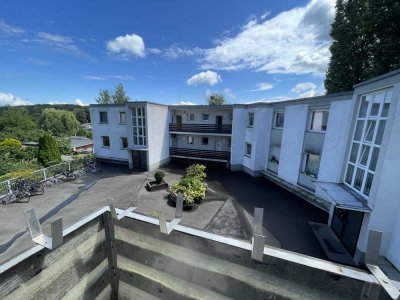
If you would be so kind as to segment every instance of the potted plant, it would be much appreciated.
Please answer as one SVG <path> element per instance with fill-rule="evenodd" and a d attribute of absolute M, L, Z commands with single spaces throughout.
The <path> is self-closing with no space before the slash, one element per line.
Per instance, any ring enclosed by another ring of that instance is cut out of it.
<path fill-rule="evenodd" d="M 154 175 L 155 180 L 153 181 L 151 181 L 146 184 L 146 188 L 150 191 L 152 191 L 164 189 L 168 188 L 168 184 L 164 181 L 165 174 L 163 171 L 159 170 L 157 170 Z"/>
<path fill-rule="evenodd" d="M 273 155 L 272 154 L 270 161 L 272 163 L 279 164 L 279 160 Z"/>

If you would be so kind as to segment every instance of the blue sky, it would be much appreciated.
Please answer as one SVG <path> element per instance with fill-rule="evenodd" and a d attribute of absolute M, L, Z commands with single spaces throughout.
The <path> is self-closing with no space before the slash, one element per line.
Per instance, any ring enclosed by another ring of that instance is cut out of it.
<path fill-rule="evenodd" d="M 312 96 L 324 93 L 323 84 L 327 64 L 329 60 L 330 26 L 334 16 L 334 0 L 290 1 L 183 1 L 75 1 L 8 1 L 0 0 L 0 105 L 13 105 L 35 103 L 72 103 L 87 104 L 94 103 L 100 89 L 113 89 L 116 84 L 123 83 L 131 100 L 147 100 L 169 104 L 184 102 L 204 104 L 208 93 L 217 91 L 222 93 L 231 104 Z"/>

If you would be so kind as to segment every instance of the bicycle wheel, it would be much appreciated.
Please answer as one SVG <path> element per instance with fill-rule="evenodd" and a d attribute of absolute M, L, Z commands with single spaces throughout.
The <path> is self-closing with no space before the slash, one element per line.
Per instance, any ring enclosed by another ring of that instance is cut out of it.
<path fill-rule="evenodd" d="M 30 191 L 31 195 L 43 195 L 44 193 L 44 187 L 42 183 L 37 183 L 33 184 Z"/>
<path fill-rule="evenodd" d="M 30 193 L 26 191 L 22 191 L 17 197 L 19 201 L 20 202 L 25 203 L 29 202 L 30 198 Z"/>
<path fill-rule="evenodd" d="M 6 197 L 6 202 L 3 204 L 8 204 L 16 201 L 17 200 L 17 196 L 16 196 L 15 192 L 13 192 L 9 194 L 8 199 Z"/>

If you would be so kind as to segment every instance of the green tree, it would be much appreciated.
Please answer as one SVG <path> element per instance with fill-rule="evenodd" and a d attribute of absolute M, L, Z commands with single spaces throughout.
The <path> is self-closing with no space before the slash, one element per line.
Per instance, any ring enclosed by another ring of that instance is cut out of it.
<path fill-rule="evenodd" d="M 58 136 L 63 136 L 76 135 L 76 134 L 80 128 L 80 124 L 76 118 L 73 112 L 64 110 L 60 110 L 52 108 L 47 108 L 42 111 L 42 114 L 39 123 L 41 128 L 44 130 L 50 131 L 53 135 Z"/>
<path fill-rule="evenodd" d="M 17 139 L 21 141 L 37 141 L 42 133 L 35 122 L 32 119 L 25 108 L 7 108 L 2 108 L 0 111 L 0 140 L 8 138 L 12 138 Z"/>
<path fill-rule="evenodd" d="M 223 95 L 219 93 L 211 93 L 208 97 L 207 99 L 208 105 L 221 105 L 228 104 L 228 103 L 225 99 Z"/>
<path fill-rule="evenodd" d="M 101 89 L 99 93 L 99 95 L 96 99 L 96 102 L 99 104 L 111 104 L 112 102 L 112 96 L 109 90 L 105 89 Z"/>
<path fill-rule="evenodd" d="M 74 113 L 76 118 L 81 124 L 88 123 L 89 121 L 89 114 L 87 108 L 83 107 L 77 107 L 73 109 L 73 113 Z"/>
<path fill-rule="evenodd" d="M 328 68 L 325 81 L 325 88 L 328 93 L 334 93 L 352 90 L 353 85 L 368 78 L 368 70 L 370 66 L 369 51 L 369 47 L 371 39 L 367 25 L 368 11 L 368 4 L 366 0 L 337 0 L 336 7 L 336 15 L 331 30 L 330 34 L 334 41 L 330 48 L 332 54 Z"/>
<path fill-rule="evenodd" d="M 375 77 L 391 71 L 400 68 L 400 1 L 396 0 L 369 0 L 369 15 L 367 23 L 371 37 L 371 45 L 370 49 L 371 65 L 368 71 L 369 78 Z"/>
<path fill-rule="evenodd" d="M 130 99 L 126 94 L 125 89 L 124 91 L 124 87 L 122 84 L 118 84 L 115 88 L 114 93 L 112 96 L 114 104 L 115 103 L 119 103 L 119 104 L 128 102 Z"/>
<path fill-rule="evenodd" d="M 42 165 L 47 166 L 57 163 L 61 161 L 61 155 L 60 151 L 59 146 L 56 140 L 51 134 L 47 133 L 46 133 L 39 139 L 38 160 Z"/>

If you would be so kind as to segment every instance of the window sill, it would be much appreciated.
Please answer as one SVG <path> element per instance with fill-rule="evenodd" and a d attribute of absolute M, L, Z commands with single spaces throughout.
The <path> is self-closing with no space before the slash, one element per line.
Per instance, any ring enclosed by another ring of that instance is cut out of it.
<path fill-rule="evenodd" d="M 299 172 L 304 175 L 314 179 L 317 180 L 318 178 L 316 175 L 310 174 L 303 171 Z"/>
<path fill-rule="evenodd" d="M 251 155 L 246 154 L 243 156 L 250 158 L 251 158 Z"/>
<path fill-rule="evenodd" d="M 108 122 L 99 122 L 99 124 L 108 124 Z"/>
<path fill-rule="evenodd" d="M 126 125 L 126 123 L 118 123 L 118 125 Z"/>
<path fill-rule="evenodd" d="M 326 132 L 326 131 L 312 130 L 307 130 L 307 132 L 314 133 L 321 133 L 325 134 Z"/>
<path fill-rule="evenodd" d="M 283 127 L 273 127 L 273 129 L 283 130 Z"/>
<path fill-rule="evenodd" d="M 110 149 L 110 146 L 101 146 L 101 148 L 108 149 Z"/>
<path fill-rule="evenodd" d="M 254 128 L 254 126 L 247 126 L 247 128 Z"/>

